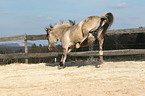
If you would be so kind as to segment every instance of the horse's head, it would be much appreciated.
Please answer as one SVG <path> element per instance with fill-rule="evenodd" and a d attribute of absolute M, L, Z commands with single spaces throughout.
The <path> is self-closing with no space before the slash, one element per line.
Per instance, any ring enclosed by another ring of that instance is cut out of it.
<path fill-rule="evenodd" d="M 55 46 L 58 41 L 58 40 L 52 30 L 53 27 L 51 25 L 50 28 L 46 28 L 46 32 L 47 32 L 46 38 L 48 41 L 48 48 L 51 52 L 53 50 Z"/>
<path fill-rule="evenodd" d="M 69 20 L 69 23 L 65 23 L 64 21 L 61 21 L 60 25 L 53 25 L 55 26 L 50 25 L 50 28 L 46 28 L 47 35 L 46 36 L 46 37 L 48 41 L 48 49 L 51 50 L 53 49 L 58 41 L 59 36 L 63 35 L 62 34 L 61 32 L 63 32 L 66 27 L 69 27 L 75 25 L 75 21 L 73 21 Z"/>

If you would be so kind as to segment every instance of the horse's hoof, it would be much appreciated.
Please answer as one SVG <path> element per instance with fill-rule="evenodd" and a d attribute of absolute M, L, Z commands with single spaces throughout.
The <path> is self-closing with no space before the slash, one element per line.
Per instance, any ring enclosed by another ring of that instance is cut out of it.
<path fill-rule="evenodd" d="M 64 69 L 66 67 L 58 65 L 58 69 L 61 70 L 59 69 Z"/>
<path fill-rule="evenodd" d="M 64 66 L 62 62 L 60 62 L 59 66 L 58 64 L 58 69 L 64 69 Z"/>
<path fill-rule="evenodd" d="M 80 44 L 78 42 L 76 45 L 76 48 L 79 48 L 80 46 Z"/>

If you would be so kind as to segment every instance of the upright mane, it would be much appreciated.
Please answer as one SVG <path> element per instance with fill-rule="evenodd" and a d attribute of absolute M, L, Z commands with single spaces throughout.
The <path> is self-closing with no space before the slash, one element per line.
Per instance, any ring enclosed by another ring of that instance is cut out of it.
<path fill-rule="evenodd" d="M 47 34 L 49 30 L 50 31 L 54 29 L 59 28 L 63 26 L 65 27 L 70 26 L 74 26 L 75 25 L 75 21 L 69 20 L 68 21 L 70 22 L 66 23 L 66 21 L 62 20 L 60 20 L 60 24 L 51 25 L 51 23 L 47 29 L 46 27 Z"/>

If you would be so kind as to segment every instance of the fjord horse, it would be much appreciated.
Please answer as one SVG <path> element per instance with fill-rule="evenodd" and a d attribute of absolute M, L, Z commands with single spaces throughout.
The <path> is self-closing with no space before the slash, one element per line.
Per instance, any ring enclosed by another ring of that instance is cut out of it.
<path fill-rule="evenodd" d="M 60 40 L 62 44 L 63 50 L 63 54 L 60 63 L 58 67 L 60 68 L 64 68 L 65 61 L 67 57 L 67 55 L 75 46 L 76 48 L 88 46 L 92 44 L 95 40 L 96 39 L 100 40 L 99 41 L 99 50 L 100 48 L 99 54 L 102 55 L 103 55 L 102 47 L 104 39 L 104 35 L 109 27 L 112 25 L 114 18 L 112 13 L 107 13 L 101 16 L 102 17 L 96 16 L 91 16 L 87 18 L 79 23 L 75 25 L 71 22 L 67 24 L 63 24 L 59 25 L 49 26 L 51 27 L 47 29 L 47 38 L 49 43 L 48 47 L 50 50 L 54 47 L 58 40 Z"/>

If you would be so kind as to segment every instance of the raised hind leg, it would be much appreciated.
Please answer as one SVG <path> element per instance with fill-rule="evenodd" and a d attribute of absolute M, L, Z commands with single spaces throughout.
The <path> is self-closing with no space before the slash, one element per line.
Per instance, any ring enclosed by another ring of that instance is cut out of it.
<path fill-rule="evenodd" d="M 83 30 L 83 39 L 79 42 L 76 44 L 76 48 L 79 48 L 82 43 L 86 40 L 89 35 L 89 34 L 88 30 L 84 29 Z"/>

